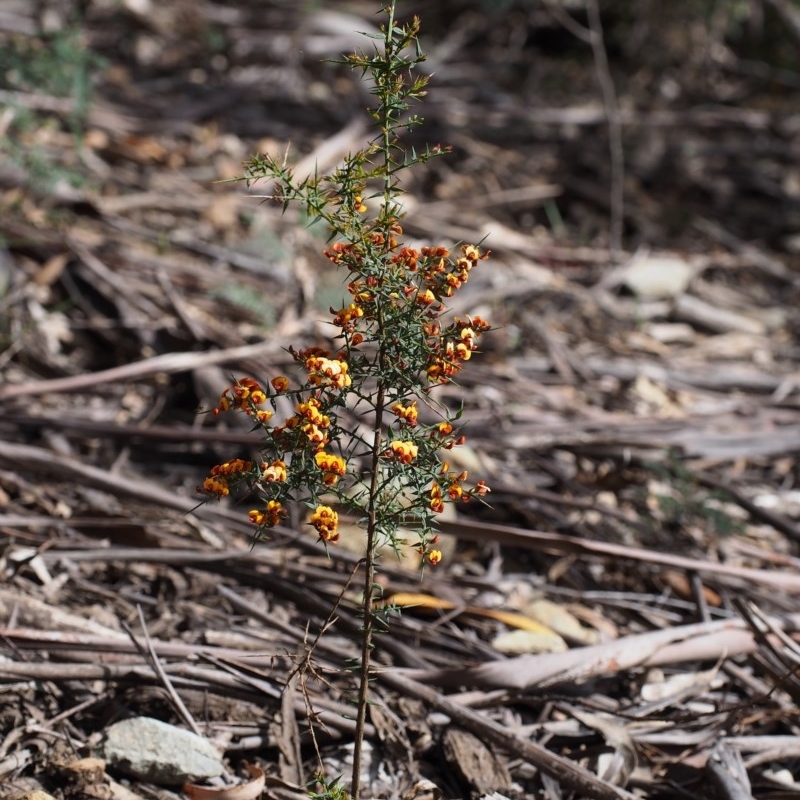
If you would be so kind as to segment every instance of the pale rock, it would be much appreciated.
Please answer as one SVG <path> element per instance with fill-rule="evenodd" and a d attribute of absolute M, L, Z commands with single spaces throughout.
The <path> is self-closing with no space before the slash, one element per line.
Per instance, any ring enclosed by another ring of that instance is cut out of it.
<path fill-rule="evenodd" d="M 197 781 L 221 775 L 225 769 L 219 754 L 208 740 L 191 732 L 152 718 L 138 717 L 117 722 L 106 729 L 102 745 L 102 753 L 110 768 L 140 780 L 161 785 L 182 785 L 188 781 Z"/>

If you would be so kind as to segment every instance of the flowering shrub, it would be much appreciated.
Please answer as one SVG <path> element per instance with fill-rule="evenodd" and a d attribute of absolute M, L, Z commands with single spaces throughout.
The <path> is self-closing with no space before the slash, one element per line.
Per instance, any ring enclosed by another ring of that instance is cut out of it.
<path fill-rule="evenodd" d="M 387 543 L 399 554 L 405 544 L 398 536 L 401 525 L 414 530 L 418 540 L 410 543 L 430 566 L 440 563 L 443 554 L 436 544 L 436 517 L 448 502 L 466 502 L 489 491 L 483 480 L 469 484 L 467 472 L 454 473 L 439 454 L 463 443 L 452 418 L 431 396 L 436 386 L 452 382 L 475 351 L 489 324 L 478 316 L 448 319 L 446 304 L 488 255 L 471 243 L 452 251 L 441 245 L 417 248 L 402 242 L 399 173 L 447 151 L 438 146 L 421 153 L 403 151 L 397 134 L 421 122 L 417 116 L 401 119 L 411 101 L 423 97 L 427 78 L 413 76 L 410 70 L 424 59 L 417 48 L 418 18 L 403 26 L 395 23 L 393 2 L 382 30 L 383 51 L 345 56 L 345 63 L 372 76 L 377 105 L 371 113 L 377 128 L 376 137 L 332 174 L 296 182 L 287 166 L 268 156 L 253 157 L 246 165 L 245 180 L 271 179 L 277 187 L 274 196 L 285 205 L 298 201 L 312 217 L 327 223 L 332 235 L 324 254 L 345 275 L 349 301 L 329 311 L 339 331 L 334 349 L 289 350 L 298 366 L 299 379 L 279 374 L 264 386 L 252 378 L 241 378 L 223 391 L 214 415 L 235 410 L 250 417 L 263 434 L 264 443 L 259 461 L 232 460 L 214 467 L 200 489 L 209 497 L 222 498 L 242 484 L 258 500 L 248 514 L 259 540 L 285 519 L 290 502 L 309 508 L 307 523 L 326 547 L 338 542 L 340 512 L 358 521 L 365 530 L 363 629 L 352 795 L 358 797 L 361 747 L 368 697 L 375 597 L 374 576 L 379 545 Z M 368 411 L 369 434 L 348 421 L 348 399 Z M 289 399 L 295 412 L 280 424 L 272 424 L 280 397 Z"/>

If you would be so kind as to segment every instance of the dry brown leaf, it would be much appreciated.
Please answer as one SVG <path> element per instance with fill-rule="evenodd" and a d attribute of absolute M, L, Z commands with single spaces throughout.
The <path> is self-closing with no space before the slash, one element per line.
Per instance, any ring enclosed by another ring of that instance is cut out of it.
<path fill-rule="evenodd" d="M 265 776 L 263 770 L 255 765 L 245 764 L 245 768 L 252 780 L 234 786 L 216 787 L 204 787 L 194 784 L 188 783 L 183 786 L 184 793 L 192 800 L 254 800 L 260 796 L 265 786 Z"/>
<path fill-rule="evenodd" d="M 586 645 L 595 644 L 600 640 L 599 632 L 583 626 L 573 614 L 561 605 L 545 599 L 540 599 L 532 602 L 526 606 L 524 610 L 526 614 L 560 635 Z"/>
<path fill-rule="evenodd" d="M 673 570 L 664 570 L 661 575 L 662 580 L 680 597 L 686 599 L 691 599 L 695 596 L 692 587 L 686 573 Z M 711 606 L 716 607 L 722 607 L 722 600 L 719 594 L 703 584 L 702 591 L 706 603 Z"/>
<path fill-rule="evenodd" d="M 487 609 L 468 606 L 461 608 L 461 613 L 492 619 L 510 627 L 544 636 L 554 638 L 563 641 L 554 631 L 541 623 L 522 613 L 493 609 Z M 388 600 L 393 604 L 405 607 L 419 607 L 434 610 L 451 610 L 456 608 L 456 604 L 438 597 L 419 593 L 396 593 Z"/>
<path fill-rule="evenodd" d="M 494 637 L 491 643 L 494 649 L 507 655 L 523 655 L 527 654 L 563 652 L 568 649 L 566 642 L 554 632 L 542 633 L 525 630 L 505 631 Z"/>

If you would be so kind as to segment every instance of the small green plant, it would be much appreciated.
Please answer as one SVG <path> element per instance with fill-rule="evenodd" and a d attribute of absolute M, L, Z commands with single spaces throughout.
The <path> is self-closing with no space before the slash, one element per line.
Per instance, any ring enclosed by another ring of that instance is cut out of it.
<path fill-rule="evenodd" d="M 420 124 L 420 117 L 407 114 L 410 104 L 424 96 L 427 79 L 412 72 L 424 58 L 418 46 L 419 19 L 399 25 L 392 2 L 374 52 L 348 55 L 343 62 L 373 80 L 375 137 L 333 173 L 296 181 L 287 165 L 269 156 L 253 157 L 246 165 L 246 183 L 268 178 L 274 183 L 274 198 L 285 206 L 298 202 L 312 221 L 322 221 L 331 232 L 325 255 L 343 275 L 347 295 L 341 307 L 330 309 L 334 326 L 339 329 L 337 350 L 289 348 L 302 376 L 296 385 L 285 375 L 274 376 L 266 387 L 250 377 L 239 378 L 222 393 L 215 415 L 234 409 L 248 415 L 263 434 L 265 444 L 257 461 L 233 460 L 215 466 L 201 488 L 207 496 L 220 498 L 244 489 L 260 503 L 248 513 L 258 541 L 286 518 L 291 503 L 308 508 L 308 523 L 327 547 L 340 539 L 339 518 L 344 512 L 364 528 L 366 542 L 363 563 L 363 595 L 353 768 L 350 794 L 359 797 L 361 758 L 371 679 L 370 659 L 375 636 L 387 623 L 375 577 L 380 549 L 386 545 L 400 557 L 409 546 L 420 553 L 423 565 L 436 565 L 443 558 L 437 544 L 436 517 L 448 502 L 465 502 L 489 492 L 485 482 L 467 483 L 468 473 L 453 470 L 439 455 L 465 441 L 456 428 L 457 417 L 435 401 L 434 387 L 451 382 L 476 350 L 480 335 L 490 327 L 481 317 L 446 317 L 446 304 L 486 256 L 476 245 L 462 245 L 455 256 L 441 244 L 418 249 L 401 243 L 401 173 L 447 151 L 439 145 L 421 152 L 403 149 L 400 133 Z M 290 417 L 274 425 L 278 397 L 290 398 L 295 411 Z M 336 781 L 324 784 L 325 797 L 345 797 Z"/>
<path fill-rule="evenodd" d="M 317 773 L 314 777 L 309 793 L 310 800 L 347 800 L 351 796 L 341 784 L 341 775 L 333 779 L 328 779 L 321 773 Z"/>
<path fill-rule="evenodd" d="M 71 108 L 64 114 L 64 118 L 79 147 L 89 111 L 92 90 L 91 75 L 103 68 L 107 62 L 87 47 L 79 25 L 66 27 L 54 33 L 35 36 L 13 35 L 0 45 L 0 88 L 16 91 L 71 99 Z M 73 186 L 82 186 L 87 181 L 76 166 L 60 161 L 52 150 L 40 142 L 48 137 L 35 135 L 46 126 L 54 124 L 50 115 L 30 110 L 22 105 L 15 106 L 13 99 L 8 103 L 14 111 L 4 135 L 0 136 L 0 151 L 9 161 L 22 167 L 30 177 L 31 183 L 43 191 L 49 191 L 59 180 Z"/>
<path fill-rule="evenodd" d="M 654 498 L 659 512 L 658 519 L 661 526 L 686 528 L 690 524 L 701 525 L 710 532 L 719 536 L 727 536 L 743 530 L 742 520 L 734 518 L 726 509 L 726 504 L 730 503 L 731 497 L 724 491 L 715 489 L 709 490 L 705 489 L 697 478 L 683 465 L 678 454 L 670 451 L 665 463 L 645 462 L 644 466 L 653 472 L 656 479 L 669 490 L 655 493 Z"/>

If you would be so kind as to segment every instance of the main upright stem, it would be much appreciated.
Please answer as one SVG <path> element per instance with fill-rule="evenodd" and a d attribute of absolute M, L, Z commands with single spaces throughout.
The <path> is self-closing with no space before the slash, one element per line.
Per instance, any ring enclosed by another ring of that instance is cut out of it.
<path fill-rule="evenodd" d="M 353 800 L 359 800 L 362 755 L 369 693 L 373 624 L 374 584 L 376 549 L 379 481 L 385 387 L 381 381 L 378 387 L 375 408 L 375 420 L 371 464 L 371 475 L 369 488 L 363 605 L 362 606 L 363 625 L 361 643 L 361 656 L 353 762 L 351 793 Z"/>

